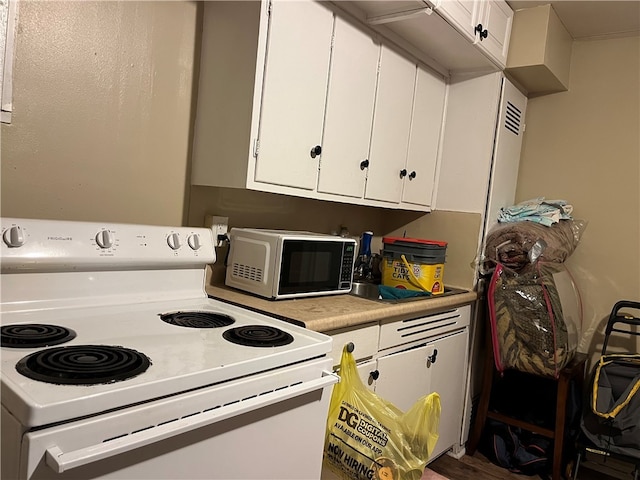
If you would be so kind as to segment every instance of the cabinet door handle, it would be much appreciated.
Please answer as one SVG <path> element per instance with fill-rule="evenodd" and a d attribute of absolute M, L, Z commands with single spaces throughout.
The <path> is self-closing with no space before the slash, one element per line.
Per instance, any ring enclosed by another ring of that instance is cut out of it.
<path fill-rule="evenodd" d="M 409 179 L 411 180 L 415 178 L 416 178 L 417 175 L 415 171 L 412 171 L 409 175 Z"/>
<path fill-rule="evenodd" d="M 434 349 L 433 354 L 428 356 L 427 357 L 427 367 L 428 367 L 432 366 L 430 365 L 436 363 L 438 351 L 437 349 Z"/>
<path fill-rule="evenodd" d="M 405 169 L 403 169 L 399 171 L 400 178 L 404 178 L 407 174 L 407 170 Z"/>
<path fill-rule="evenodd" d="M 380 374 L 378 370 L 375 370 L 369 373 L 370 377 L 374 380 L 376 380 L 378 379 Z"/>
<path fill-rule="evenodd" d="M 311 149 L 310 154 L 311 158 L 315 158 L 322 153 L 322 148 L 319 144 Z"/>
<path fill-rule="evenodd" d="M 481 23 L 477 25 L 474 30 L 475 32 L 479 33 L 480 40 L 482 41 L 483 39 L 488 37 L 488 31 L 487 29 L 483 29 L 483 25 Z"/>
<path fill-rule="evenodd" d="M 360 163 L 360 169 L 363 170 L 369 166 L 369 161 L 367 158 Z"/>

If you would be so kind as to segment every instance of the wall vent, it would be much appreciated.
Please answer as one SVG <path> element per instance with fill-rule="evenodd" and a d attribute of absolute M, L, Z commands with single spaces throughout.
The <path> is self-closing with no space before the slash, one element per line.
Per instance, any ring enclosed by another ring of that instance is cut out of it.
<path fill-rule="evenodd" d="M 516 135 L 520 135 L 521 121 L 521 110 L 514 106 L 511 102 L 507 101 L 507 104 L 505 120 L 505 128 L 507 129 Z"/>
<path fill-rule="evenodd" d="M 240 264 L 234 263 L 232 267 L 232 276 L 260 283 L 263 278 L 263 270 L 259 268 L 247 265 Z"/>

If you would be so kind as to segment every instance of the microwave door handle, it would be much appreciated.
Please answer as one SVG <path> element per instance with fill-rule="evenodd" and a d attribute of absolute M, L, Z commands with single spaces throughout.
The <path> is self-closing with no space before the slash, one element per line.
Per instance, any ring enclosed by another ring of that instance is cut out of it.
<path fill-rule="evenodd" d="M 332 372 L 323 371 L 323 376 L 317 379 L 255 397 L 223 407 L 161 425 L 109 441 L 68 452 L 64 452 L 56 445 L 47 448 L 45 458 L 46 464 L 57 473 L 62 473 L 68 470 L 139 448 L 185 432 L 191 431 L 248 412 L 331 386 L 339 381 L 340 377 Z"/>

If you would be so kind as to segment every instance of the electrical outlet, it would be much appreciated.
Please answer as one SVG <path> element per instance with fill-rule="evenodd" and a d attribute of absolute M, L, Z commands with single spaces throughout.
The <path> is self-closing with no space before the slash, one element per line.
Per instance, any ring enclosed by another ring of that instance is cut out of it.
<path fill-rule="evenodd" d="M 211 228 L 215 242 L 215 246 L 220 247 L 224 245 L 225 237 L 228 232 L 228 217 L 210 215 L 205 216 L 205 227 Z"/>

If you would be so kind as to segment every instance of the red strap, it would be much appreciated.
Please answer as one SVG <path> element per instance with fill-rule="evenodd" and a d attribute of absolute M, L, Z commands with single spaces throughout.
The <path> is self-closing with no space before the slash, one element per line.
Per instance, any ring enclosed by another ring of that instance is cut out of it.
<path fill-rule="evenodd" d="M 503 270 L 502 265 L 498 263 L 491 278 L 487 294 L 491 332 L 491 337 L 493 349 L 494 362 L 497 370 L 502 374 L 504 370 L 500 357 L 500 348 L 498 340 L 495 305 L 495 291 L 498 280 Z"/>

